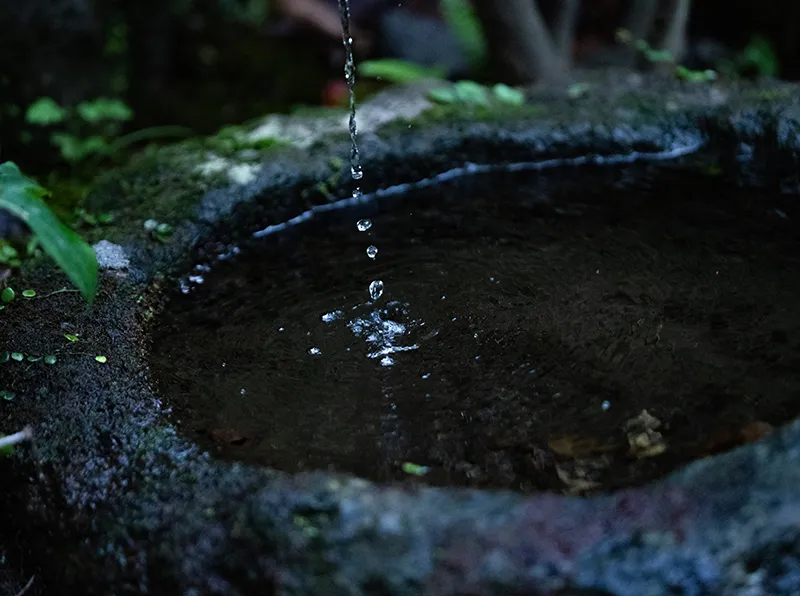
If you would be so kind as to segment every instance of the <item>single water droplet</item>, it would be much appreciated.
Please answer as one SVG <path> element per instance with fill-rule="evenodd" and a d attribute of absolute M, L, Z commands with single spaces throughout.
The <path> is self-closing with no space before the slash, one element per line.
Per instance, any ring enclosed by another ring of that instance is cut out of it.
<path fill-rule="evenodd" d="M 368 230 L 372 227 L 372 222 L 368 219 L 362 219 L 357 222 L 357 229 L 362 232 L 364 232 Z"/>
<path fill-rule="evenodd" d="M 606 400 L 602 402 L 601 406 L 602 410 L 606 411 L 610 408 L 611 404 L 610 401 Z"/>
<path fill-rule="evenodd" d="M 368 247 L 366 251 L 367 255 L 370 259 L 375 259 L 378 253 L 378 249 L 376 246 L 372 245 Z"/>
<path fill-rule="evenodd" d="M 369 294 L 373 300 L 378 300 L 382 296 L 384 289 L 384 284 L 381 280 L 376 280 L 370 283 L 369 290 Z"/>
<path fill-rule="evenodd" d="M 316 347 L 313 347 L 308 350 L 308 352 L 309 354 L 314 355 L 321 355 L 321 353 L 322 353 L 320 349 Z"/>
<path fill-rule="evenodd" d="M 352 193 L 352 198 L 356 200 L 361 200 L 363 194 L 360 188 L 356 188 Z"/>
<path fill-rule="evenodd" d="M 241 388 L 240 393 L 242 395 L 244 395 L 246 393 L 246 389 L 245 388 Z"/>
<path fill-rule="evenodd" d="M 360 166 L 356 167 L 351 167 L 351 175 L 354 180 L 361 180 L 363 177 L 363 171 Z"/>
<path fill-rule="evenodd" d="M 423 374 L 421 378 L 424 380 L 430 378 L 431 374 L 432 373 L 425 373 L 427 374 Z"/>

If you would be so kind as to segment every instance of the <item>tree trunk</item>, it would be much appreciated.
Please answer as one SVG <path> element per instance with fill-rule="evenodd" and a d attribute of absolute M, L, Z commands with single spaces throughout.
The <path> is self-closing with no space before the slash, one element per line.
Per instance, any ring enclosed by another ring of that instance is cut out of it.
<path fill-rule="evenodd" d="M 626 27 L 630 33 L 633 41 L 642 40 L 650 40 L 652 35 L 658 12 L 658 0 L 633 0 L 630 12 L 626 23 Z M 636 48 L 632 45 L 627 49 L 627 62 L 630 67 L 635 67 L 639 61 Z"/>
<path fill-rule="evenodd" d="M 552 82 L 567 78 L 567 68 L 557 51 L 555 45 L 537 5 L 534 0 L 475 0 L 475 9 L 484 27 L 489 53 L 489 62 L 492 78 L 512 84 L 524 84 L 542 80 Z"/>
<path fill-rule="evenodd" d="M 684 57 L 686 49 L 686 34 L 691 8 L 691 0 L 668 0 L 666 8 L 666 15 L 667 21 L 665 31 L 659 47 L 661 49 L 669 51 L 677 63 Z"/>
<path fill-rule="evenodd" d="M 556 47 L 565 68 L 571 68 L 572 60 L 573 45 L 575 40 L 575 29 L 580 10 L 580 0 L 563 0 L 562 8 L 555 28 L 556 32 Z"/>

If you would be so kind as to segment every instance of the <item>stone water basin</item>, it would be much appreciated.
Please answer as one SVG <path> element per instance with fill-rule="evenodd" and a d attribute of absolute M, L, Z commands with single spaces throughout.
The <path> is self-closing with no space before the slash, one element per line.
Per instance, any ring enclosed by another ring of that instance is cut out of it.
<path fill-rule="evenodd" d="M 799 594 L 800 430 L 796 418 L 797 321 L 792 299 L 797 283 L 797 159 L 800 131 L 795 88 L 708 88 L 655 80 L 602 86 L 578 101 L 543 95 L 532 114 L 470 115 L 387 124 L 364 135 L 365 193 L 422 180 L 471 162 L 496 165 L 557 159 L 596 163 L 456 178 L 387 195 L 359 209 L 320 209 L 349 194 L 330 158 L 347 154 L 347 142 L 320 120 L 271 127 L 321 132 L 313 143 L 213 158 L 187 144 L 148 153 L 97 185 L 88 207 L 116 214 L 118 224 L 92 233 L 122 250 L 125 258 L 104 261 L 100 296 L 91 310 L 68 292 L 4 309 L 1 328 L 8 345 L 26 354 L 60 353 L 56 367 L 3 365 L 3 380 L 18 396 L 2 406 L 4 425 L 35 427 L 34 445 L 1 462 L 5 497 L 0 534 L 9 561 L 41 576 L 45 593 L 126 594 Z M 43 265 L 27 272 L 23 283 L 43 296 L 64 286 L 62 274 Z M 291 229 L 253 239 L 253 233 L 296 217 L 313 207 L 325 213 Z M 172 224 L 174 235 L 159 239 L 142 226 L 149 219 Z M 365 290 L 378 277 L 385 282 L 385 294 L 373 304 Z M 684 156 L 660 163 L 631 160 L 642 153 Z M 373 219 L 369 233 L 355 230 L 359 216 Z M 240 253 L 220 262 L 219 255 L 235 245 Z M 364 252 L 370 243 L 380 249 L 374 262 Z M 64 332 L 81 341 L 62 347 Z"/>
<path fill-rule="evenodd" d="M 799 348 L 800 316 L 795 306 L 800 280 L 795 198 L 754 191 L 696 169 L 687 163 L 645 162 L 633 165 L 566 165 L 523 172 L 468 175 L 320 216 L 286 229 L 270 228 L 236 249 L 216 241 L 199 248 L 194 274 L 184 279 L 156 324 L 150 364 L 186 435 L 217 456 L 291 472 L 327 470 L 358 475 L 379 482 L 403 481 L 412 469 L 426 484 L 584 493 L 645 484 L 691 461 L 758 438 L 800 414 Z M 364 288 L 375 278 L 385 282 L 384 296 L 372 301 Z M 373 262 L 363 252 L 369 244 L 380 248 Z M 356 231 L 358 220 L 373 223 L 367 232 Z"/>

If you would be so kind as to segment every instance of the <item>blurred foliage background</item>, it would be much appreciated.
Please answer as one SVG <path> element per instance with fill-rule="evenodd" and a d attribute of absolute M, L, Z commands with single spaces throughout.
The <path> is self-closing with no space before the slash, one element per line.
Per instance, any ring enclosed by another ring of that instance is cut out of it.
<path fill-rule="evenodd" d="M 300 106 L 338 106 L 344 99 L 341 41 L 329 14 L 337 8 L 333 0 L 0 0 L 0 160 L 14 160 L 25 170 L 35 174 L 73 167 L 91 157 L 110 157 L 148 141 L 206 133 L 271 112 L 288 112 Z M 484 40 L 484 29 L 469 0 L 352 0 L 359 60 L 401 59 L 403 68 L 416 63 L 442 76 L 486 82 L 515 82 L 492 59 L 497 49 Z M 686 30 L 688 43 L 681 60 L 690 68 L 714 68 L 741 76 L 769 75 L 792 79 L 800 78 L 800 3 L 787 1 L 704 0 L 693 3 Z M 594 0 L 581 2 L 567 52 L 576 67 L 624 66 L 615 32 L 623 25 L 637 0 Z M 540 0 L 536 4 L 545 22 L 554 23 L 567 0 Z M 361 98 L 381 85 L 361 78 Z M 481 17 L 492 2 L 474 0 Z M 639 0 L 639 4 L 656 6 L 656 0 Z"/>

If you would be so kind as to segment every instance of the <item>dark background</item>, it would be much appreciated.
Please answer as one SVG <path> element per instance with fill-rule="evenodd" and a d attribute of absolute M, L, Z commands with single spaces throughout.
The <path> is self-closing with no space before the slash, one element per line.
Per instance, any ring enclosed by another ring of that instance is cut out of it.
<path fill-rule="evenodd" d="M 99 97 L 121 97 L 132 109 L 136 117 L 125 125 L 127 131 L 158 125 L 184 125 L 198 134 L 211 133 L 226 124 L 238 123 L 272 111 L 289 111 L 299 105 L 335 104 L 341 101 L 341 43 L 312 28 L 286 20 L 273 0 L 0 0 L 0 159 L 12 159 L 36 173 L 58 165 L 58 156 L 38 130 L 25 135 L 24 108 L 41 96 L 51 97 L 61 105 L 74 105 L 83 100 Z M 783 79 L 800 78 L 800 3 L 792 1 L 695 0 L 689 25 L 690 60 L 737 53 L 758 33 L 771 41 Z M 609 62 L 615 29 L 623 23 L 629 2 L 622 0 L 584 0 L 573 50 L 577 62 L 599 67 Z M 403 53 L 404 47 L 381 45 L 380 18 L 385 11 L 404 2 L 353 0 L 353 11 L 362 30 L 375 39 L 364 59 Z M 437 2 L 420 0 L 401 8 L 420 14 L 436 14 Z M 538 2 L 543 14 L 550 19 L 560 3 L 554 0 Z M 464 72 L 458 74 L 484 82 L 494 79 L 492 72 Z M 412 23 L 405 28 L 410 44 L 420 44 Z M 437 39 L 429 40 L 435 53 Z"/>

